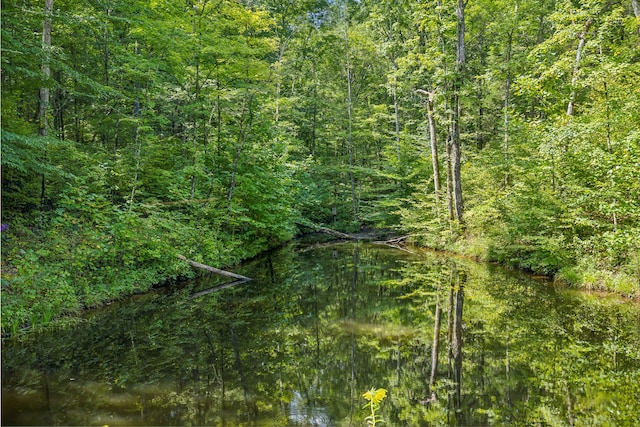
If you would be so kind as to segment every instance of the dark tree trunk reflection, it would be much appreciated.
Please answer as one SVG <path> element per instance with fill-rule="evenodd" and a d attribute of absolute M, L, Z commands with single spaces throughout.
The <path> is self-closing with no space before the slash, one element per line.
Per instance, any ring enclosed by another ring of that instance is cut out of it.
<path fill-rule="evenodd" d="M 450 409 L 452 403 L 458 425 L 464 425 L 464 418 L 462 408 L 462 396 L 461 392 L 462 376 L 463 342 L 463 332 L 462 321 L 464 297 L 464 285 L 466 282 L 466 272 L 454 269 L 451 274 L 450 278 L 448 320 L 449 340 L 449 350 L 448 354 L 449 368 L 449 378 L 452 380 L 454 389 L 452 392 L 453 401 L 449 400 L 447 405 Z"/>
<path fill-rule="evenodd" d="M 248 410 L 253 416 L 257 415 L 258 411 L 254 399 L 250 395 L 248 383 L 246 376 L 244 372 L 242 360 L 239 348 L 238 341 L 233 325 L 230 325 L 230 330 L 234 353 L 235 359 L 235 365 L 239 375 L 244 398 Z"/>
<path fill-rule="evenodd" d="M 430 395 L 429 400 L 431 401 L 435 401 L 437 397 L 434 387 L 436 379 L 438 364 L 439 338 L 441 326 L 441 318 L 442 310 L 440 306 L 440 300 L 439 295 L 440 285 L 438 282 L 438 287 L 436 295 L 436 301 L 433 337 L 431 360 L 431 371 L 429 381 L 429 387 L 428 391 Z"/>
<path fill-rule="evenodd" d="M 461 282 L 456 293 L 455 314 L 453 332 L 454 330 L 452 347 L 453 359 L 453 377 L 456 389 L 455 391 L 454 402 L 456 409 L 460 409 L 461 405 L 461 391 L 462 369 L 462 361 L 463 355 L 462 351 L 463 345 L 463 335 L 462 320 L 464 296 L 464 288 Z"/>

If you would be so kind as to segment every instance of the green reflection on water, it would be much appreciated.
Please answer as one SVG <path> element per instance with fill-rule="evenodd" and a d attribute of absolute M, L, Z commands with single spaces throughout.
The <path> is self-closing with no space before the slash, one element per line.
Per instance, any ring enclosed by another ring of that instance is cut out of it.
<path fill-rule="evenodd" d="M 344 243 L 313 247 L 297 244 L 274 252 L 243 267 L 239 273 L 255 278 L 250 282 L 192 298 L 197 293 L 221 283 L 215 277 L 140 296 L 89 314 L 83 324 L 18 341 L 5 340 L 2 350 L 2 424 L 61 425 L 365 425 L 362 393 L 374 386 L 390 390 L 380 413 L 389 425 L 636 425 L 640 406 L 640 308 L 637 304 L 612 298 L 565 291 L 526 276 L 431 253 L 412 254 L 378 245 Z"/>

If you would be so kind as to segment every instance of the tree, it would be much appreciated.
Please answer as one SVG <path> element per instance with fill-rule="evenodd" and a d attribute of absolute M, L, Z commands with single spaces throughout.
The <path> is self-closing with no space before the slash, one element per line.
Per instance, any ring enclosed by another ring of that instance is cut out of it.
<path fill-rule="evenodd" d="M 466 4 L 465 0 L 457 0 L 457 7 L 456 11 L 457 27 L 456 62 L 453 91 L 453 96 L 452 105 L 453 109 L 452 118 L 451 154 L 453 189 L 453 194 L 456 220 L 463 224 L 463 214 L 464 210 L 463 205 L 461 174 L 461 137 L 460 132 L 462 108 L 461 93 L 462 85 L 464 81 L 466 61 L 465 44 L 465 17 L 464 13 Z"/>

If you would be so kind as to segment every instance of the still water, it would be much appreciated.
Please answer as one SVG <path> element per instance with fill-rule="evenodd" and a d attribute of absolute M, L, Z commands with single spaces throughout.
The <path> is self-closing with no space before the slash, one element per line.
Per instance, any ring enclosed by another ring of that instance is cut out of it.
<path fill-rule="evenodd" d="M 417 426 L 454 425 L 637 426 L 640 409 L 640 304 L 615 298 L 565 290 L 524 275 L 447 256 L 425 252 L 415 253 L 367 243 L 308 245 L 299 242 L 266 255 L 235 270 L 255 280 L 207 293 L 206 291 L 225 282 L 217 276 L 156 290 L 87 314 L 82 323 L 18 340 L 4 340 L 2 348 L 2 425 L 83 425 L 366 426 L 363 393 L 373 387 L 389 390 L 379 412 L 386 425 Z"/>

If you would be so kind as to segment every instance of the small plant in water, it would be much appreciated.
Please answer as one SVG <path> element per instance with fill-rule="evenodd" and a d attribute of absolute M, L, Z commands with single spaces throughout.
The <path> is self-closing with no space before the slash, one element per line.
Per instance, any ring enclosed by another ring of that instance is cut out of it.
<path fill-rule="evenodd" d="M 383 401 L 387 394 L 387 390 L 382 388 L 378 389 L 372 387 L 371 389 L 363 394 L 363 397 L 369 401 L 363 407 L 363 409 L 369 408 L 372 414 L 365 418 L 369 427 L 375 427 L 379 423 L 385 422 L 381 418 L 377 417 L 377 413 L 380 407 L 380 403 Z"/>

